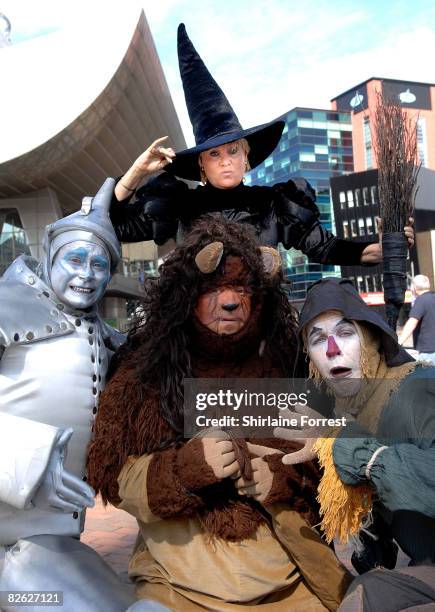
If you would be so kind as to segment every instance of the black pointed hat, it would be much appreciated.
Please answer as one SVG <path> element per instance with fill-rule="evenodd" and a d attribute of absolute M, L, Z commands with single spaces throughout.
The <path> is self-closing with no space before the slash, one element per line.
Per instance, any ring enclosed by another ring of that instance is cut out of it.
<path fill-rule="evenodd" d="M 208 70 L 195 49 L 186 32 L 184 24 L 180 24 L 178 28 L 178 52 L 180 73 L 183 85 L 186 103 L 195 138 L 196 146 L 177 153 L 173 163 L 165 167 L 166 171 L 182 178 L 200 181 L 200 172 L 198 162 L 198 154 L 211 148 L 244 138 L 248 141 L 250 148 L 248 157 L 251 168 L 255 167 L 270 155 L 279 142 L 285 123 L 281 120 L 261 125 L 248 129 L 243 129 L 227 98 Z"/>

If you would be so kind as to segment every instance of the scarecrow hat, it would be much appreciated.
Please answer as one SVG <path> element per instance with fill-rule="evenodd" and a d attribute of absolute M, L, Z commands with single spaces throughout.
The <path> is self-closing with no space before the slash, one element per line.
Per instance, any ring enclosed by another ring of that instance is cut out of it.
<path fill-rule="evenodd" d="M 396 334 L 382 317 L 365 303 L 349 279 L 333 277 L 317 281 L 309 288 L 306 299 L 300 314 L 298 331 L 300 335 L 308 323 L 321 314 L 329 310 L 337 310 L 342 312 L 345 318 L 368 323 L 375 327 L 380 335 L 382 347 L 388 366 L 397 366 L 414 360 L 398 343 Z"/>
<path fill-rule="evenodd" d="M 180 24 L 178 28 L 178 52 L 180 73 L 183 85 L 186 103 L 195 138 L 196 146 L 177 153 L 173 163 L 165 167 L 166 171 L 182 178 L 200 181 L 200 172 L 198 162 L 199 153 L 218 146 L 244 138 L 248 141 L 250 148 L 248 157 L 251 168 L 256 167 L 270 155 L 279 142 L 285 123 L 280 120 L 247 129 L 243 129 L 234 111 L 222 90 L 213 78 L 195 49 L 186 32 L 184 24 Z"/>

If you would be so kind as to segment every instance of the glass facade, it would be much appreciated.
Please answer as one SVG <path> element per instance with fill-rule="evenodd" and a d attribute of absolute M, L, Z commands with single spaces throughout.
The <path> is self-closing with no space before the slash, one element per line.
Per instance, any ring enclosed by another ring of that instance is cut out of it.
<path fill-rule="evenodd" d="M 30 255 L 30 251 L 28 246 L 26 234 L 24 230 L 17 210 L 12 208 L 0 209 L 0 277 L 6 269 L 19 255 L 24 254 Z"/>
<path fill-rule="evenodd" d="M 286 124 L 279 144 L 272 155 L 247 175 L 246 185 L 272 185 L 279 182 L 284 182 L 293 177 L 304 177 L 316 190 L 321 222 L 328 229 L 333 231 L 333 209 L 330 197 L 329 177 L 353 172 L 352 131 L 350 113 L 322 110 L 295 108 L 282 117 Z M 291 299 L 304 299 L 309 285 L 322 277 L 339 275 L 339 267 L 308 263 L 308 258 L 299 251 L 293 249 L 286 251 L 280 246 L 287 277 L 291 280 Z"/>

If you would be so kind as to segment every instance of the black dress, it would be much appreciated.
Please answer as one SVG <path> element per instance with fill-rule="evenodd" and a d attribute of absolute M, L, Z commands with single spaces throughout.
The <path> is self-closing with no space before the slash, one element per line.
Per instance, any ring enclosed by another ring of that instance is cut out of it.
<path fill-rule="evenodd" d="M 221 213 L 228 219 L 253 226 L 261 245 L 276 247 L 280 241 L 287 250 L 293 247 L 305 253 L 312 262 L 337 265 L 359 265 L 363 249 L 371 242 L 355 242 L 339 239 L 321 225 L 319 220 L 320 214 L 315 202 L 315 192 L 304 179 L 295 179 L 272 186 L 246 186 L 242 183 L 233 189 L 219 189 L 208 184 L 191 189 L 183 182 L 163 173 L 138 190 L 134 202 L 130 203 L 129 198 L 119 203 L 114 196 L 110 213 L 111 219 L 120 242 L 135 242 L 153 239 L 159 246 L 171 238 L 181 242 L 195 220 L 205 213 Z"/>

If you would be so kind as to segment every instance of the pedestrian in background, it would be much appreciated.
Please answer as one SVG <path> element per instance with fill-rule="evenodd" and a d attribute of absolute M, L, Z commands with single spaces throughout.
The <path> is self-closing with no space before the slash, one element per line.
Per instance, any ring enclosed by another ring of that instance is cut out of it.
<path fill-rule="evenodd" d="M 414 347 L 419 353 L 419 360 L 424 361 L 428 361 L 435 364 L 435 291 L 430 291 L 430 282 L 428 277 L 424 275 L 418 275 L 413 278 L 412 285 L 412 290 L 416 298 L 410 312 L 410 316 L 404 327 L 399 339 L 399 343 L 403 345 L 414 331 L 416 332 L 414 336 Z"/>

